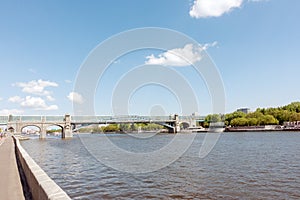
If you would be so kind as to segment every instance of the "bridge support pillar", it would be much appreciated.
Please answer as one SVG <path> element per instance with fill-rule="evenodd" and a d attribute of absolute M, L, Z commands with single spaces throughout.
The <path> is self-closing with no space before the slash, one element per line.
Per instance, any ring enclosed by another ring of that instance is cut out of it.
<path fill-rule="evenodd" d="M 73 135 L 71 125 L 71 116 L 68 114 L 66 114 L 64 120 L 65 124 L 63 128 L 62 134 L 62 138 L 69 138 L 73 137 Z"/>
<path fill-rule="evenodd" d="M 41 130 L 39 138 L 41 139 L 45 139 L 47 134 L 47 132 L 46 127 L 42 124 L 41 123 L 40 132 Z"/>
<path fill-rule="evenodd" d="M 22 122 L 18 121 L 17 121 L 15 125 L 15 129 L 14 133 L 20 134 L 22 132 L 21 128 L 22 129 L 21 125 L 19 124 Z"/>
<path fill-rule="evenodd" d="M 174 134 L 179 132 L 180 130 L 179 118 L 177 114 L 174 115 L 174 120 L 175 120 L 173 124 L 170 124 L 174 127 L 172 128 L 169 129 L 169 133 L 174 133 Z"/>
<path fill-rule="evenodd" d="M 40 134 L 39 138 L 41 139 L 45 139 L 47 134 L 47 128 L 45 124 L 45 117 L 42 117 L 42 121 L 40 125 Z"/>
<path fill-rule="evenodd" d="M 20 133 L 21 132 L 19 127 L 19 123 L 15 122 L 16 123 L 12 122 L 9 121 L 7 124 L 7 130 L 10 131 L 12 132 L 10 133 L 18 133 L 19 132 Z"/>
<path fill-rule="evenodd" d="M 169 129 L 168 128 L 169 133 L 174 133 L 175 135 L 176 131 L 174 127 Z"/>

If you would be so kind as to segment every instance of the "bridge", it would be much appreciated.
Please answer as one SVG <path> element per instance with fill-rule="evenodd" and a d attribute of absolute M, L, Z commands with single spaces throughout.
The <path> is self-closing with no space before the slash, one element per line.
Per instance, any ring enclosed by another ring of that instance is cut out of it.
<path fill-rule="evenodd" d="M 180 127 L 189 128 L 194 128 L 197 126 L 197 122 L 204 122 L 204 116 L 180 116 L 176 115 L 172 116 L 137 116 L 135 115 L 129 116 L 73 116 L 66 114 L 63 116 L 11 116 L 13 115 L 5 116 L 0 116 L 0 125 L 6 125 L 8 130 L 14 133 L 21 133 L 23 128 L 30 126 L 34 126 L 40 128 L 40 138 L 45 138 L 46 136 L 47 128 L 51 126 L 59 126 L 62 130 L 62 138 L 68 138 L 73 137 L 73 131 L 79 125 L 90 125 L 97 124 L 95 125 L 108 124 L 118 124 L 131 123 L 129 124 L 138 123 L 152 123 L 159 124 L 163 126 L 168 129 L 169 133 L 176 133 L 180 131 Z"/>

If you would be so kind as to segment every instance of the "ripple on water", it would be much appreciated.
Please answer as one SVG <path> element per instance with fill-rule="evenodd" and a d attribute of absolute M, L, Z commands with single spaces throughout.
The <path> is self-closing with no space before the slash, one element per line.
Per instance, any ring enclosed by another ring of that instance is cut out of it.
<path fill-rule="evenodd" d="M 24 147 L 33 158 L 46 172 L 52 178 L 69 194 L 72 199 L 200 199 L 300 199 L 300 133 L 240 133 L 230 134 L 226 133 L 222 135 L 219 141 L 211 153 L 204 160 L 197 157 L 205 134 L 200 134 L 185 154 L 172 164 L 156 172 L 143 174 L 129 174 L 120 172 L 105 166 L 91 156 L 82 144 L 79 138 L 75 137 L 71 140 L 50 139 L 42 140 L 33 140 L 21 141 Z M 113 141 L 128 149 L 143 148 L 143 144 L 122 135 L 113 135 Z M 146 143 L 144 152 L 154 149 L 170 141 L 170 137 L 166 135 L 161 135 Z M 102 136 L 96 135 L 86 135 L 92 139 Z"/>

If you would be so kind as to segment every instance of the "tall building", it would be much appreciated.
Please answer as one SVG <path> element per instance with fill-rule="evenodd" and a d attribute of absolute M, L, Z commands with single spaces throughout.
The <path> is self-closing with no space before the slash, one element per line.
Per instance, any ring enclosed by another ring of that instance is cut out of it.
<path fill-rule="evenodd" d="M 238 111 L 236 112 L 242 112 L 246 114 L 247 114 L 251 111 L 250 110 L 249 108 L 241 108 L 236 110 Z"/>

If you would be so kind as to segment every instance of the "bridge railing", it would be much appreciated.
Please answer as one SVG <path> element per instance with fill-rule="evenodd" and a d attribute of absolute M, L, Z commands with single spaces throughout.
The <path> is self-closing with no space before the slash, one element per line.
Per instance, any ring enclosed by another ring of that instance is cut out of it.
<path fill-rule="evenodd" d="M 92 123 L 101 122 L 124 122 L 133 121 L 131 122 L 138 121 L 166 121 L 173 120 L 173 116 L 144 116 L 133 115 L 129 116 L 71 116 L 71 121 L 75 123 L 78 122 L 94 122 Z M 64 120 L 64 116 L 15 116 L 9 115 L 11 116 L 0 116 L 0 123 L 6 123 L 9 121 L 15 121 L 29 122 L 36 121 L 55 122 L 62 121 Z M 203 116 L 179 116 L 179 121 L 190 120 L 202 121 L 206 118 Z"/>
<path fill-rule="evenodd" d="M 122 122 L 147 121 L 164 121 L 173 120 L 172 117 L 168 116 L 137 116 L 133 115 L 135 116 L 73 116 L 71 117 L 71 121 L 75 123 L 78 122 Z"/>
<path fill-rule="evenodd" d="M 71 121 L 74 122 L 93 122 L 104 121 L 111 120 L 111 117 L 109 116 L 71 116 Z"/>
<path fill-rule="evenodd" d="M 64 116 L 44 116 L 44 120 L 47 122 L 56 122 L 63 121 L 64 120 Z"/>
<path fill-rule="evenodd" d="M 20 121 L 25 122 L 38 121 L 42 121 L 42 118 L 44 117 L 40 116 L 20 116 Z"/>
<path fill-rule="evenodd" d="M 183 121 L 186 120 L 192 120 L 201 121 L 205 120 L 205 116 L 179 116 L 179 120 Z"/>
<path fill-rule="evenodd" d="M 64 116 L 22 116 L 21 119 L 21 121 L 25 122 L 30 121 L 38 121 L 53 122 L 60 122 L 64 120 Z"/>
<path fill-rule="evenodd" d="M 2 124 L 7 123 L 8 119 L 8 116 L 0 116 L 0 123 Z"/>
<path fill-rule="evenodd" d="M 15 116 L 9 115 L 11 116 L 0 116 L 0 122 L 3 123 L 7 123 L 9 121 L 15 122 L 19 121 L 26 122 L 38 122 L 43 121 L 50 122 L 54 121 L 54 122 L 58 121 L 62 121 L 64 120 L 64 116 L 38 116 L 34 115 L 30 116 Z"/>

